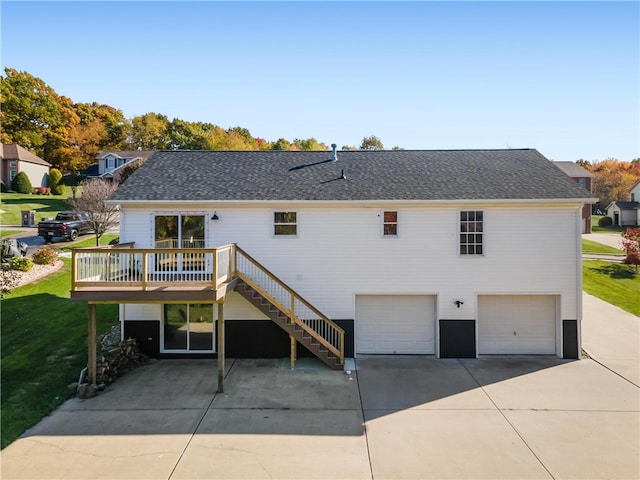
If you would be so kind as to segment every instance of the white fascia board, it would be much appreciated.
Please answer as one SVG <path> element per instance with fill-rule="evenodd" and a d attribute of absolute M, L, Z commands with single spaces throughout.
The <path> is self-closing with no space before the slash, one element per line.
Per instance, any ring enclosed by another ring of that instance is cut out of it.
<path fill-rule="evenodd" d="M 196 205 L 200 207 L 207 205 L 218 207 L 228 206 L 241 207 L 270 207 L 298 205 L 305 207 L 326 207 L 339 208 L 396 206 L 409 207 L 439 207 L 449 205 L 501 205 L 505 206 L 512 205 L 516 206 L 533 205 L 558 206 L 590 204 L 598 202 L 593 198 L 577 198 L 573 199 L 476 199 L 436 200 L 309 200 L 226 200 L 169 200 L 107 200 L 106 204 L 119 204 L 124 207 L 134 208 L 139 207 L 152 208 L 183 207 Z"/>

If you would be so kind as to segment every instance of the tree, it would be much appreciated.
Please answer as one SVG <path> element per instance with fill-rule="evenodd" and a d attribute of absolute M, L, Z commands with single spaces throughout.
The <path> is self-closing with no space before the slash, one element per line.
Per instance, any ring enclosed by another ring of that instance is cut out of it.
<path fill-rule="evenodd" d="M 290 150 L 291 148 L 291 143 L 287 140 L 283 138 L 280 138 L 276 141 L 271 143 L 271 150 Z"/>
<path fill-rule="evenodd" d="M 19 172 L 14 178 L 11 183 L 11 189 L 16 192 L 24 194 L 28 194 L 32 193 L 33 189 L 32 185 L 28 177 L 25 172 Z"/>
<path fill-rule="evenodd" d="M 312 137 L 306 139 L 294 139 L 293 145 L 299 150 L 308 151 L 321 151 L 328 150 L 328 147 L 323 143 L 318 142 L 316 138 Z"/>
<path fill-rule="evenodd" d="M 52 194 L 55 195 L 63 195 L 65 190 L 65 186 L 62 182 L 62 175 L 60 171 L 55 168 L 51 168 L 49 172 L 48 180 L 48 184 Z"/>
<path fill-rule="evenodd" d="M 99 246 L 100 237 L 110 229 L 118 225 L 119 221 L 119 211 L 117 205 L 107 204 L 106 200 L 114 193 L 118 186 L 117 182 L 112 182 L 102 179 L 91 179 L 83 184 L 82 195 L 78 198 L 66 200 L 73 209 L 87 214 L 96 238 L 96 246 Z"/>
<path fill-rule="evenodd" d="M 622 238 L 622 245 L 623 249 L 626 253 L 626 257 L 623 263 L 635 266 L 635 272 L 638 272 L 640 264 L 640 227 L 636 228 L 627 228 L 627 230 L 621 234 Z"/>
<path fill-rule="evenodd" d="M 125 182 L 146 160 L 144 159 L 139 159 L 134 161 L 127 164 L 115 172 L 113 180 L 115 182 L 119 185 Z"/>
<path fill-rule="evenodd" d="M 589 171 L 594 174 L 593 185 L 593 191 L 595 196 L 599 197 L 601 203 L 605 206 L 614 201 L 628 201 L 630 188 L 640 177 L 640 164 L 631 162 L 621 162 L 616 159 L 610 158 L 602 161 L 593 163 L 590 167 L 586 166 Z"/>
<path fill-rule="evenodd" d="M 42 80 L 25 72 L 19 72 L 15 69 L 5 68 L 5 76 L 0 78 L 0 105 L 1 109 L 0 138 L 3 143 L 17 143 L 54 164 L 56 159 L 51 158 L 51 153 L 65 144 L 71 128 L 79 123 L 79 118 L 74 111 L 72 102 L 68 98 L 60 96 Z"/>
<path fill-rule="evenodd" d="M 161 114 L 152 112 L 139 116 L 137 116 L 132 119 L 127 138 L 128 148 L 144 150 L 158 150 L 171 148 L 169 132 L 169 122 L 167 117 Z"/>
<path fill-rule="evenodd" d="M 76 125 L 71 130 L 69 137 L 69 141 L 63 146 L 52 152 L 52 158 L 59 167 L 66 170 L 74 172 L 78 172 L 83 170 L 93 163 L 99 151 L 107 144 L 108 136 L 106 127 L 99 119 L 93 119 L 89 123 Z"/>
<path fill-rule="evenodd" d="M 382 141 L 377 137 L 371 134 L 371 136 L 363 138 L 361 144 L 359 148 L 361 150 L 385 150 Z"/>

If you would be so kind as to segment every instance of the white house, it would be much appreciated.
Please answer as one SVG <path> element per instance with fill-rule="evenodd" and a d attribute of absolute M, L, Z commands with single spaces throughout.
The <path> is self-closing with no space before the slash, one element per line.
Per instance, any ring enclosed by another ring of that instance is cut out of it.
<path fill-rule="evenodd" d="M 105 178 L 113 178 L 122 167 L 133 162 L 145 160 L 152 155 L 153 151 L 134 150 L 132 151 L 103 151 L 99 152 L 96 158 L 97 162 L 90 171 L 90 175 Z"/>
<path fill-rule="evenodd" d="M 581 247 L 582 207 L 597 200 L 536 150 L 336 151 L 331 152 L 251 151 L 163 151 L 157 152 L 119 188 L 109 201 L 121 205 L 120 242 L 134 242 L 134 254 L 118 248 L 119 262 L 134 265 L 132 273 L 117 273 L 128 289 L 140 284 L 140 291 L 107 292 L 109 283 L 93 283 L 77 273 L 71 300 L 119 303 L 124 335 L 136 337 L 145 352 L 154 356 L 212 355 L 224 346 L 228 357 L 282 357 L 294 352 L 294 336 L 277 317 L 293 317 L 307 330 L 319 328 L 344 329 L 342 349 L 345 357 L 367 354 L 422 354 L 443 357 L 473 357 L 490 354 L 535 354 L 577 359 L 580 353 L 580 323 L 582 316 Z M 194 284 L 210 281 L 212 268 L 214 279 L 238 277 L 239 283 L 217 283 L 208 293 L 178 291 L 178 283 L 189 277 Z M 225 337 L 214 325 L 221 310 L 213 308 L 214 302 L 224 306 Z M 260 281 L 251 271 L 263 267 L 267 272 Z M 160 276 L 168 283 L 153 290 Z M 231 244 L 230 250 L 205 250 Z"/>
<path fill-rule="evenodd" d="M 630 201 L 614 201 L 607 206 L 607 215 L 613 220 L 613 225 L 624 226 L 635 226 L 640 225 L 640 180 L 633 185 L 629 191 L 630 195 Z"/>

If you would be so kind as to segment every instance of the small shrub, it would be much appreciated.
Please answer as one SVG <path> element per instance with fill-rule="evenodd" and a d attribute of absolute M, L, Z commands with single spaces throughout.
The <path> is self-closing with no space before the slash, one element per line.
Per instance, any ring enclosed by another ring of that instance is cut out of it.
<path fill-rule="evenodd" d="M 23 172 L 19 172 L 12 181 L 11 186 L 12 190 L 19 193 L 26 194 L 31 194 L 33 190 L 32 185 L 27 175 Z"/>
<path fill-rule="evenodd" d="M 26 272 L 30 270 L 34 265 L 32 260 L 26 257 L 13 257 L 10 261 L 9 266 L 14 270 Z"/>
<path fill-rule="evenodd" d="M 603 216 L 605 217 L 600 218 L 598 222 L 598 225 L 601 227 L 607 227 L 612 226 L 613 222 L 612 218 L 607 216 Z"/>
<path fill-rule="evenodd" d="M 33 255 L 33 263 L 41 265 L 50 265 L 54 263 L 58 258 L 57 254 L 55 250 L 48 246 L 45 246 L 38 249 Z"/>
<path fill-rule="evenodd" d="M 6 193 L 9 190 L 5 184 L 4 181 L 0 181 L 0 190 L 2 193 Z"/>
<path fill-rule="evenodd" d="M 62 175 L 60 171 L 55 168 L 51 168 L 49 172 L 48 182 L 50 187 L 52 195 L 63 195 L 65 191 L 65 186 L 62 180 Z"/>

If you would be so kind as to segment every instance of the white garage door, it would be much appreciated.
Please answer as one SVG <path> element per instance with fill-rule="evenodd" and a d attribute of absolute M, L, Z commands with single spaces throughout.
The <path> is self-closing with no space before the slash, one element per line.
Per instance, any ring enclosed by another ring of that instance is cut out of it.
<path fill-rule="evenodd" d="M 433 354 L 435 350 L 435 296 L 411 295 L 356 295 L 356 353 L 365 354 Z"/>
<path fill-rule="evenodd" d="M 478 297 L 478 354 L 556 354 L 556 297 L 551 295 L 487 295 Z"/>

